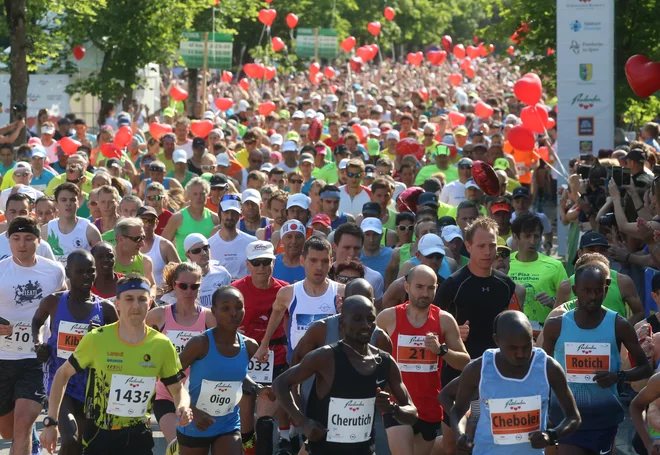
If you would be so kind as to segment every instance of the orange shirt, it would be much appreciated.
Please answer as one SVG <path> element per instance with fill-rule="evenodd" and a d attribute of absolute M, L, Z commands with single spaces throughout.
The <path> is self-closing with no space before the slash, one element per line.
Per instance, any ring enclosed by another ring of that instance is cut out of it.
<path fill-rule="evenodd" d="M 531 184 L 533 171 L 532 170 L 533 165 L 538 159 L 534 152 L 525 152 L 513 149 L 512 154 L 514 160 L 516 164 L 516 168 L 518 172 L 519 179 L 517 180 L 522 184 Z"/>

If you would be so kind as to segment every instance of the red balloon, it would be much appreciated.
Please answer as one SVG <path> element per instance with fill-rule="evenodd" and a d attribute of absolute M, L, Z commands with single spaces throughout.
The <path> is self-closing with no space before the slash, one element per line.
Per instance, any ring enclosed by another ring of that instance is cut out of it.
<path fill-rule="evenodd" d="M 425 88 L 423 88 L 419 90 L 419 94 L 422 98 L 424 101 L 428 101 L 429 97 L 429 93 L 427 89 Z"/>
<path fill-rule="evenodd" d="M 152 137 L 158 140 L 165 134 L 174 131 L 171 125 L 152 122 L 149 126 L 149 131 Z"/>
<path fill-rule="evenodd" d="M 249 83 L 248 79 L 244 78 L 242 78 L 239 83 L 239 85 L 243 90 L 247 91 L 249 87 Z"/>
<path fill-rule="evenodd" d="M 216 98 L 214 101 L 215 106 L 220 110 L 222 111 L 226 111 L 232 108 L 233 104 L 233 100 L 230 98 Z"/>
<path fill-rule="evenodd" d="M 177 86 L 173 86 L 170 91 L 170 94 L 173 99 L 177 101 L 183 101 L 188 97 L 188 93 L 184 90 Z"/>
<path fill-rule="evenodd" d="M 222 74 L 222 82 L 226 83 L 230 83 L 232 81 L 233 77 L 233 73 L 229 71 L 223 71 Z"/>
<path fill-rule="evenodd" d="M 498 178 L 495 172 L 491 166 L 483 161 L 478 160 L 473 163 L 472 174 L 474 181 L 485 194 L 495 197 L 499 195 L 500 187 Z"/>
<path fill-rule="evenodd" d="M 349 60 L 349 64 L 352 71 L 357 73 L 361 72 L 363 61 L 361 57 L 357 56 L 358 57 L 354 57 Z"/>
<path fill-rule="evenodd" d="M 259 114 L 262 115 L 266 116 L 272 113 L 276 108 L 276 104 L 271 101 L 267 102 L 265 102 L 259 105 L 258 110 Z"/>
<path fill-rule="evenodd" d="M 464 59 L 466 55 L 466 51 L 464 46 L 462 45 L 464 44 L 459 44 L 455 46 L 454 45 L 453 53 L 456 58 L 460 60 Z"/>
<path fill-rule="evenodd" d="M 113 140 L 113 145 L 119 149 L 123 149 L 129 145 L 133 137 L 133 132 L 129 126 L 123 125 L 125 126 L 120 127 L 115 136 Z"/>
<path fill-rule="evenodd" d="M 122 155 L 121 150 L 116 147 L 113 143 L 108 142 L 108 143 L 103 144 L 100 148 L 101 153 L 104 157 L 108 159 L 115 158 L 119 159 Z"/>
<path fill-rule="evenodd" d="M 268 26 L 272 26 L 272 24 L 275 18 L 277 13 L 276 10 L 272 9 L 261 9 L 258 16 L 259 21 L 263 23 L 264 25 Z"/>
<path fill-rule="evenodd" d="M 451 36 L 447 35 L 446 35 L 442 37 L 442 45 L 443 49 L 447 52 L 450 52 L 451 50 L 452 44 L 452 40 Z"/>
<path fill-rule="evenodd" d="M 510 55 L 514 55 L 515 51 L 515 50 L 514 46 L 509 46 L 507 50 L 507 51 Z"/>
<path fill-rule="evenodd" d="M 277 37 L 273 37 L 271 41 L 272 47 L 275 52 L 279 52 L 281 50 L 285 47 L 285 44 L 281 38 Z"/>
<path fill-rule="evenodd" d="M 296 27 L 298 23 L 298 16 L 292 13 L 289 13 L 286 18 L 286 22 L 289 28 L 292 29 Z"/>
<path fill-rule="evenodd" d="M 451 85 L 455 86 L 455 87 L 459 86 L 462 82 L 463 78 L 460 74 L 454 73 L 449 76 L 448 79 Z"/>
<path fill-rule="evenodd" d="M 535 146 L 535 139 L 534 134 L 523 125 L 517 125 L 510 130 L 508 134 L 508 141 L 513 148 L 517 150 L 525 152 L 529 152 L 533 150 Z"/>
<path fill-rule="evenodd" d="M 542 93 L 542 85 L 539 76 L 533 73 L 527 73 L 514 84 L 514 94 L 518 99 L 529 106 L 536 105 L 540 100 Z"/>
<path fill-rule="evenodd" d="M 413 155 L 419 160 L 421 160 L 425 153 L 425 147 L 414 138 L 404 138 L 398 142 L 395 146 L 395 153 L 400 156 Z"/>
<path fill-rule="evenodd" d="M 625 67 L 626 77 L 631 88 L 636 95 L 643 98 L 647 98 L 660 89 L 660 63 L 652 61 L 643 55 L 634 55 L 627 60 Z"/>
<path fill-rule="evenodd" d="M 314 63 L 310 65 L 309 70 L 310 70 L 310 74 L 314 75 L 320 72 L 320 65 L 318 62 L 314 62 Z"/>
<path fill-rule="evenodd" d="M 355 123 L 352 126 L 353 131 L 356 135 L 358 138 L 360 143 L 363 143 L 364 141 L 364 133 L 361 126 L 359 124 Z"/>
<path fill-rule="evenodd" d="M 190 129 L 194 136 L 204 138 L 206 138 L 209 134 L 214 128 L 213 122 L 209 120 L 202 120 L 200 121 L 193 121 L 190 126 Z"/>
<path fill-rule="evenodd" d="M 424 57 L 422 52 L 418 52 L 414 53 L 409 53 L 407 56 L 407 61 L 412 65 L 417 67 L 421 65 L 422 62 Z"/>
<path fill-rule="evenodd" d="M 554 54 L 555 52 L 553 48 L 549 47 L 547 49 L 547 55 L 550 56 Z"/>
<path fill-rule="evenodd" d="M 471 63 L 471 61 L 470 57 L 466 57 L 460 64 L 459 66 L 462 70 L 467 71 L 467 68 L 470 67 Z"/>
<path fill-rule="evenodd" d="M 248 63 L 243 66 L 244 73 L 250 78 L 259 79 L 263 79 L 265 75 L 265 65 L 258 63 Z"/>
<path fill-rule="evenodd" d="M 391 7 L 386 7 L 384 10 L 384 17 L 389 21 L 395 20 L 394 19 L 396 14 L 393 8 Z"/>
<path fill-rule="evenodd" d="M 335 75 L 336 75 L 335 70 L 331 67 L 329 66 L 324 68 L 324 75 L 329 79 L 334 79 Z"/>
<path fill-rule="evenodd" d="M 64 137 L 57 143 L 68 156 L 72 155 L 76 153 L 78 149 L 81 145 L 81 143 L 69 137 Z"/>
<path fill-rule="evenodd" d="M 485 57 L 487 56 L 489 52 L 487 48 L 485 46 L 483 42 L 478 44 L 478 53 L 480 57 Z"/>
<path fill-rule="evenodd" d="M 447 52 L 440 50 L 433 50 L 435 51 L 431 51 L 427 52 L 426 56 L 430 63 L 437 66 L 441 65 L 445 61 L 447 56 Z"/>
<path fill-rule="evenodd" d="M 466 52 L 468 56 L 470 59 L 474 59 L 478 57 L 479 55 L 479 51 L 478 47 L 470 45 L 467 48 Z"/>
<path fill-rule="evenodd" d="M 323 78 L 323 74 L 319 72 L 317 72 L 313 74 L 310 74 L 310 81 L 311 83 L 316 85 L 320 84 Z"/>
<path fill-rule="evenodd" d="M 73 47 L 73 52 L 74 58 L 79 61 L 83 59 L 86 53 L 86 51 L 85 47 L 78 45 Z"/>
<path fill-rule="evenodd" d="M 528 106 L 522 109 L 520 117 L 524 126 L 534 133 L 544 133 L 546 125 L 548 121 L 548 113 L 544 106 L 540 104 L 533 106 Z"/>
<path fill-rule="evenodd" d="M 464 124 L 466 120 L 466 116 L 465 115 L 455 111 L 450 111 L 448 115 L 451 122 L 453 126 L 459 126 Z"/>
<path fill-rule="evenodd" d="M 546 130 L 549 130 L 555 127 L 556 125 L 556 121 L 551 117 L 549 117 L 547 122 L 546 125 Z"/>
<path fill-rule="evenodd" d="M 474 78 L 476 75 L 476 71 L 474 67 L 470 65 L 471 66 L 466 67 L 464 71 L 465 71 L 466 75 L 469 79 L 474 79 Z"/>
<path fill-rule="evenodd" d="M 495 49 L 495 47 L 492 43 L 491 45 L 490 43 L 489 48 L 490 53 L 493 53 Z"/>
<path fill-rule="evenodd" d="M 487 118 L 493 115 L 494 113 L 494 109 L 489 105 L 483 102 L 484 101 L 479 101 L 475 106 L 475 113 L 478 118 L 483 118 L 481 119 Z"/>
<path fill-rule="evenodd" d="M 323 125 L 319 119 L 315 118 L 311 122 L 308 129 L 308 137 L 311 142 L 315 143 L 320 139 L 323 129 Z"/>
<path fill-rule="evenodd" d="M 377 22 L 370 22 L 367 27 L 367 30 L 374 36 L 378 36 L 381 30 L 381 26 L 380 22 L 375 21 Z"/>
<path fill-rule="evenodd" d="M 368 47 L 371 53 L 370 56 L 370 60 L 372 60 L 378 55 L 379 47 L 377 44 L 371 44 L 373 45 L 369 45 Z"/>
<path fill-rule="evenodd" d="M 277 71 L 275 67 L 267 66 L 269 67 L 265 67 L 265 69 L 264 76 L 267 81 L 271 81 L 275 76 Z"/>
<path fill-rule="evenodd" d="M 356 55 L 364 61 L 369 61 L 371 58 L 371 51 L 369 47 L 367 46 L 360 46 L 356 51 Z"/>
<path fill-rule="evenodd" d="M 353 49 L 356 44 L 356 38 L 352 36 L 350 36 L 345 39 L 342 42 L 340 46 L 345 52 L 349 52 Z"/>

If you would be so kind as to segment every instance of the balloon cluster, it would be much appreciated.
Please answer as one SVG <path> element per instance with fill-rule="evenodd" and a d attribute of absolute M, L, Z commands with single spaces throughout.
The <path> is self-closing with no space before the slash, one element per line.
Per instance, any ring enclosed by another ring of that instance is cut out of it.
<path fill-rule="evenodd" d="M 554 119 L 549 118 L 547 110 L 545 106 L 539 103 L 542 95 L 542 85 L 540 77 L 533 73 L 527 73 L 514 84 L 514 93 L 517 98 L 528 106 L 522 109 L 520 117 L 522 121 L 522 125 L 518 125 L 512 128 L 508 134 L 508 140 L 510 144 L 514 149 L 525 152 L 530 152 L 534 150 L 536 143 L 534 133 L 543 133 L 555 125 Z"/>

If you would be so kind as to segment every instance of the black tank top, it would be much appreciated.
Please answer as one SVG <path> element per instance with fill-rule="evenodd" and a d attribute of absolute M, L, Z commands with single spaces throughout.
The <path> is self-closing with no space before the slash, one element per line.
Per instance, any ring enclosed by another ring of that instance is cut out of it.
<path fill-rule="evenodd" d="M 310 393 L 306 413 L 308 417 L 320 423 L 327 428 L 331 398 L 350 399 L 364 399 L 375 398 L 377 388 L 385 389 L 392 361 L 389 354 L 381 350 L 377 350 L 382 360 L 370 375 L 365 376 L 359 373 L 351 363 L 342 346 L 343 341 L 339 341 L 330 345 L 334 355 L 335 365 L 335 373 L 330 391 L 324 398 L 318 397 L 315 380 Z M 342 443 L 322 441 L 308 443 L 311 455 L 371 455 L 375 453 L 375 446 L 373 433 L 374 410 L 371 416 L 371 434 L 367 441 L 356 443 Z"/>

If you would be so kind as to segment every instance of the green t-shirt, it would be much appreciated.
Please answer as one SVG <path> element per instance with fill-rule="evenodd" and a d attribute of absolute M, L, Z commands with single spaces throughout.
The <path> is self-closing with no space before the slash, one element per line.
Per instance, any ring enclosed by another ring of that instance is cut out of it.
<path fill-rule="evenodd" d="M 53 178 L 49 183 L 44 193 L 45 194 L 50 196 L 54 196 L 54 192 L 55 188 L 61 184 L 66 182 L 66 174 L 60 174 Z M 82 186 L 82 191 L 88 194 L 92 191 L 92 180 L 94 176 L 92 173 L 86 171 L 85 174 L 86 179 Z"/>
<path fill-rule="evenodd" d="M 338 182 L 338 169 L 336 163 L 329 163 L 321 169 L 317 176 L 314 176 L 318 179 L 322 179 L 328 184 L 334 184 Z"/>
<path fill-rule="evenodd" d="M 101 235 L 103 241 L 107 242 L 114 246 L 116 246 L 116 239 L 114 233 L 114 229 L 102 233 L 104 234 Z"/>
<path fill-rule="evenodd" d="M 428 165 L 421 168 L 415 180 L 414 184 L 418 186 L 422 185 L 426 179 L 431 178 L 435 174 L 440 172 L 444 174 L 446 179 L 446 184 L 450 183 L 454 181 L 458 180 L 458 169 L 450 164 L 446 170 L 439 169 L 436 164 L 431 164 L 433 165 Z"/>
<path fill-rule="evenodd" d="M 119 322 L 94 329 L 81 339 L 71 359 L 73 365 L 78 372 L 89 367 L 89 376 L 86 393 L 85 411 L 97 427 L 104 430 L 113 430 L 137 425 L 146 422 L 150 414 L 151 398 L 155 390 L 157 377 L 161 379 L 166 386 L 180 381 L 182 377 L 182 367 L 175 348 L 167 337 L 154 329 L 147 327 L 145 339 L 140 343 L 135 345 L 127 344 L 118 338 Z"/>
<path fill-rule="evenodd" d="M 539 253 L 536 261 L 532 262 L 521 262 L 517 260 L 518 251 L 511 256 L 511 261 L 509 275 L 513 281 L 522 285 L 526 288 L 526 295 L 524 305 L 524 311 L 530 320 L 544 323 L 552 309 L 541 304 L 534 297 L 539 293 L 544 292 L 550 297 L 555 297 L 560 284 L 567 279 L 567 275 L 563 265 L 560 261 Z"/>
<path fill-rule="evenodd" d="M 83 191 L 82 196 L 84 200 L 84 201 L 81 206 L 77 209 L 76 214 L 79 218 L 89 219 L 89 218 L 91 214 L 87 203 L 89 198 L 89 195 Z"/>
<path fill-rule="evenodd" d="M 186 173 L 185 177 L 183 182 L 180 182 L 183 188 L 185 188 L 189 181 L 193 178 L 197 176 L 197 174 L 191 173 L 193 172 L 187 170 Z M 173 178 L 176 179 L 174 173 L 174 171 L 171 171 L 167 173 L 167 177 Z"/>
<path fill-rule="evenodd" d="M 161 150 L 157 155 L 157 160 L 161 162 L 165 165 L 167 173 L 168 172 L 170 172 L 174 170 L 174 164 L 172 160 L 171 159 L 167 159 L 163 150 Z"/>

